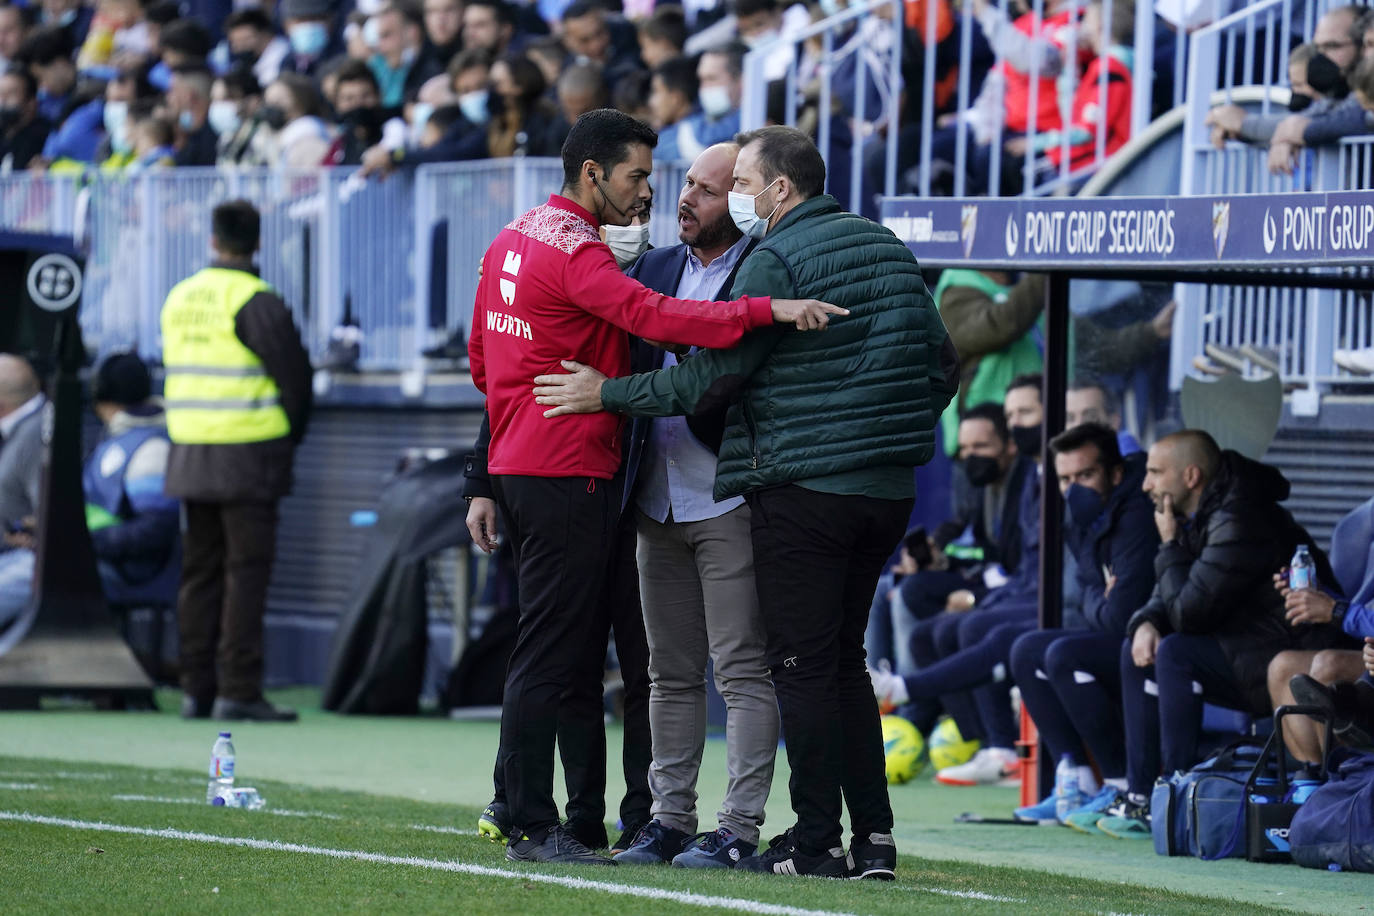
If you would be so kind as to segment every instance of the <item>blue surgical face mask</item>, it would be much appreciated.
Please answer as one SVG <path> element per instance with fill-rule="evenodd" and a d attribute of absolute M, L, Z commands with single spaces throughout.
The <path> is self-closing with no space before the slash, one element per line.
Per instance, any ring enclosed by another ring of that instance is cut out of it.
<path fill-rule="evenodd" d="M 288 31 L 288 38 L 294 53 L 304 57 L 315 58 L 321 55 L 329 44 L 329 32 L 323 23 L 316 21 L 307 21 L 294 24 Z"/>
<path fill-rule="evenodd" d="M 762 238 L 768 230 L 768 223 L 780 205 L 780 200 L 765 218 L 757 214 L 756 202 L 758 197 L 780 179 L 775 179 L 756 195 L 750 195 L 734 191 L 728 192 L 728 207 L 729 213 L 736 225 L 744 235 L 754 239 Z"/>
<path fill-rule="evenodd" d="M 1101 494 L 1097 490 L 1077 483 L 1072 483 L 1065 492 L 1065 500 L 1073 523 L 1080 528 L 1088 528 L 1099 518 L 1104 508 Z"/>
<path fill-rule="evenodd" d="M 475 125 L 484 125 L 488 120 L 489 116 L 488 109 L 489 92 L 486 88 L 465 93 L 459 96 L 458 103 L 464 117 Z"/>
<path fill-rule="evenodd" d="M 194 129 L 194 115 L 188 110 L 179 113 L 178 118 L 178 125 L 182 130 L 189 131 Z"/>

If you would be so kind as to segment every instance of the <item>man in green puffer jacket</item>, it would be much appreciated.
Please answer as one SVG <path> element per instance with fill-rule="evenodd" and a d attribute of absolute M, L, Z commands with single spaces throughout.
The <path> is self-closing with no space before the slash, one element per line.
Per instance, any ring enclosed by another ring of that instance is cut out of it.
<path fill-rule="evenodd" d="M 812 140 L 793 128 L 772 127 L 741 134 L 729 209 L 741 231 L 762 240 L 740 269 L 732 294 L 815 295 L 850 310 L 818 335 L 765 330 L 749 334 L 736 348 L 693 355 L 670 369 L 611 380 L 577 363 L 564 362 L 571 374 L 539 376 L 534 393 L 549 415 L 604 410 L 644 416 L 691 415 L 730 403 L 714 488 L 716 499 L 743 494 L 751 506 L 756 579 L 792 775 L 790 792 L 798 823 L 739 868 L 781 874 L 892 878 L 896 859 L 879 718 L 864 665 L 863 637 L 869 605 L 884 563 L 904 533 L 914 499 L 914 467 L 931 459 L 937 418 L 957 391 L 958 360 L 913 257 L 888 229 L 844 211 L 824 192 L 825 166 Z M 846 856 L 841 829 L 842 789 L 854 835 Z"/>

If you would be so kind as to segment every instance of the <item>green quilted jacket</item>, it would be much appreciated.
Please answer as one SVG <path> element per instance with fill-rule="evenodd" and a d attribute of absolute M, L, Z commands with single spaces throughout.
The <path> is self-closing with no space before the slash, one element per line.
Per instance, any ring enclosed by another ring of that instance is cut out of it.
<path fill-rule="evenodd" d="M 918 466 L 933 457 L 935 425 L 958 388 L 958 359 L 911 252 L 887 228 L 842 210 L 829 195 L 808 199 L 785 216 L 764 238 L 741 267 L 731 295 L 766 295 L 781 298 L 815 298 L 844 307 L 852 314 L 833 318 L 827 330 L 819 332 L 777 326 L 752 332 L 734 349 L 702 352 L 672 368 L 606 381 L 601 392 L 605 409 L 637 416 L 690 415 L 730 403 L 713 494 L 717 500 L 766 487 L 873 467 Z"/>

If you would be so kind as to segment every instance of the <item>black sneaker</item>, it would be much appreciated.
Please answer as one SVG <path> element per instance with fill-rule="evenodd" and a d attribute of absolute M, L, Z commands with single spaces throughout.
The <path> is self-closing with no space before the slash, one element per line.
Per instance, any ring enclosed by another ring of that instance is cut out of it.
<path fill-rule="evenodd" d="M 690 840 L 683 851 L 672 859 L 673 867 L 707 869 L 734 868 L 740 861 L 756 854 L 756 844 L 745 842 L 727 828 L 721 827 L 714 831 L 699 834 Z"/>
<path fill-rule="evenodd" d="M 640 830 L 644 827 L 645 822 L 635 822 L 626 826 L 614 846 L 610 847 L 610 851 L 613 857 L 625 851 L 631 847 Z"/>
<path fill-rule="evenodd" d="M 654 819 L 646 824 L 640 829 L 631 845 L 624 851 L 614 856 L 616 862 L 626 864 L 661 864 L 670 862 L 684 847 L 691 837 L 684 832 L 667 826 Z"/>
<path fill-rule="evenodd" d="M 855 879 L 893 880 L 895 876 L 896 854 L 895 842 L 891 833 L 869 833 L 866 839 L 852 838 L 849 853 L 852 865 L 849 877 Z"/>
<path fill-rule="evenodd" d="M 264 698 L 251 701 L 238 701 L 220 697 L 214 700 L 210 715 L 214 720 L 227 721 L 294 722 L 299 718 L 296 711 L 287 707 L 277 706 Z"/>
<path fill-rule="evenodd" d="M 542 839 L 533 839 L 527 835 L 512 838 L 507 847 L 506 857 L 509 861 L 554 864 L 570 864 L 614 866 L 615 862 L 598 855 L 580 842 L 562 825 L 554 825 Z"/>
<path fill-rule="evenodd" d="M 737 870 L 783 875 L 848 878 L 852 870 L 852 861 L 842 848 L 837 847 L 817 854 L 805 851 L 795 840 L 794 827 L 771 840 L 768 849 L 763 853 L 743 859 L 737 866 Z"/>
<path fill-rule="evenodd" d="M 479 836 L 495 843 L 506 844 L 509 840 L 513 831 L 507 804 L 494 799 L 483 811 L 478 820 L 477 827 Z"/>
<path fill-rule="evenodd" d="M 583 845 L 592 850 L 605 849 L 608 845 L 608 836 L 604 822 L 570 818 L 564 824 L 566 830 Z"/>
<path fill-rule="evenodd" d="M 1369 688 L 1361 682 L 1337 684 L 1328 687 L 1305 673 L 1291 677 L 1290 688 L 1298 704 L 1323 708 L 1331 718 L 1334 733 L 1347 741 L 1359 745 L 1369 744 L 1374 737 L 1368 715 L 1362 715 L 1362 707 L 1369 705 L 1361 695 L 1360 687 Z"/>

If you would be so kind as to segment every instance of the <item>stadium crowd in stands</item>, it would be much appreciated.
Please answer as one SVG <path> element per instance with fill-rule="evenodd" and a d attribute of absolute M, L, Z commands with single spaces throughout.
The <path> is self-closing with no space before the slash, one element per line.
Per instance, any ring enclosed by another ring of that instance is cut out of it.
<path fill-rule="evenodd" d="M 52 0 L 0 5 L 0 158 L 4 170 L 125 171 L 182 166 L 362 166 L 366 174 L 384 174 L 401 166 L 521 155 L 556 156 L 571 125 L 585 110 L 611 106 L 647 122 L 661 134 L 657 158 L 685 162 L 740 130 L 744 54 L 844 9 L 844 0 L 807 3 L 782 0 L 689 0 L 684 5 L 610 0 L 359 0 L 282 0 L 274 4 L 150 0 Z M 1015 184 L 1027 148 L 1046 174 L 1057 169 L 1066 148 L 1073 168 L 1090 160 L 1101 133 L 1110 154 L 1129 134 L 1133 3 L 1093 1 L 1081 5 L 1081 28 L 1065 1 L 1050 0 L 1042 23 L 1015 2 L 1008 7 L 976 0 L 969 78 L 977 102 L 961 115 L 954 112 L 962 15 L 951 0 L 933 0 L 938 23 L 935 158 L 947 175 L 960 133 L 971 138 L 970 192 L 981 193 L 989 186 L 989 144 L 1002 124 L 1006 180 Z M 875 67 L 895 41 L 903 42 L 905 91 L 899 125 L 902 169 L 910 168 L 919 149 L 927 1 L 910 0 L 902 24 L 883 14 L 863 17 L 835 50 L 831 112 L 819 112 L 825 50 L 819 39 L 778 43 L 764 61 L 769 120 L 778 124 L 794 101 L 800 127 L 815 137 L 822 118 L 830 122 L 830 169 L 846 174 L 848 156 L 864 156 L 880 174 L 885 105 L 869 78 L 864 120 L 855 119 L 858 47 Z M 1054 81 L 1072 71 L 1081 90 L 1060 112 Z M 1104 115 L 1092 97 L 1105 67 L 1109 99 Z M 1026 139 L 1031 95 L 1038 97 L 1034 139 Z M 795 67 L 795 100 L 787 99 L 787 75 Z M 856 205 L 872 216 L 871 199 Z"/>

